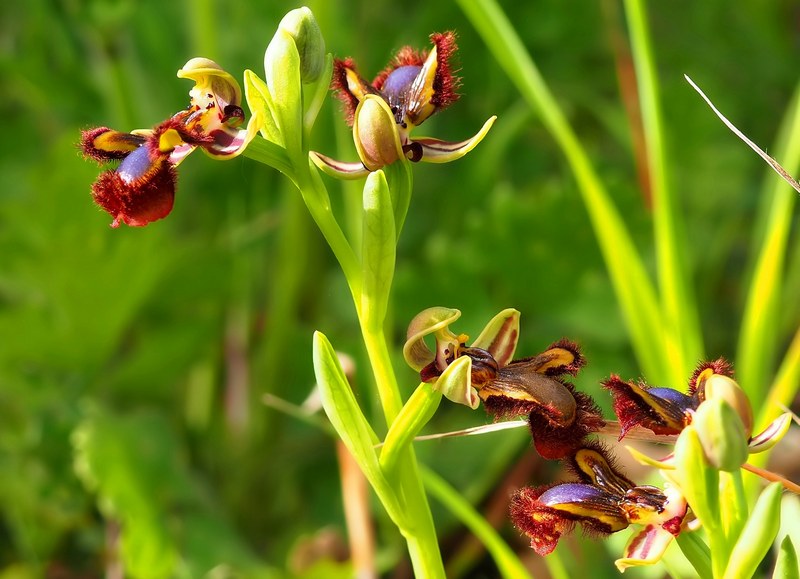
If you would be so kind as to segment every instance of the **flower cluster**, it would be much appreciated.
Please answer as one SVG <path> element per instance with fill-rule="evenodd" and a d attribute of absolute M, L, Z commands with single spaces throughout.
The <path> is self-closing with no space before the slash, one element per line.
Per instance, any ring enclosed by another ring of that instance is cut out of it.
<path fill-rule="evenodd" d="M 404 350 L 406 362 L 419 372 L 423 382 L 433 383 L 447 398 L 476 409 L 480 402 L 495 419 L 526 414 L 536 451 L 544 458 L 560 460 L 576 475 L 577 481 L 519 489 L 512 498 L 510 510 L 513 524 L 530 538 L 532 548 L 542 556 L 552 552 L 560 538 L 580 523 L 589 534 L 608 535 L 634 524 L 643 527 L 629 539 L 624 556 L 616 562 L 618 568 L 655 563 L 685 526 L 690 504 L 688 500 L 691 474 L 677 472 L 673 454 L 660 461 L 639 456 L 642 461 L 662 469 L 668 481 L 663 488 L 636 484 L 619 471 L 605 447 L 586 438 L 606 425 L 592 397 L 579 391 L 564 378 L 576 375 L 586 362 L 575 342 L 561 339 L 536 356 L 513 360 L 519 334 L 519 311 L 511 309 L 498 313 L 470 345 L 468 336 L 452 332 L 449 326 L 461 316 L 459 310 L 437 307 L 420 312 L 410 323 Z M 647 428 L 657 435 L 674 435 L 696 430 L 708 468 L 731 471 L 740 469 L 749 453 L 769 449 L 788 429 L 788 414 L 778 419 L 759 435 L 751 436 L 753 417 L 747 397 L 733 379 L 730 365 L 723 359 L 701 363 L 690 378 L 687 393 L 625 381 L 614 374 L 602 384 L 614 397 L 613 407 L 620 425 L 620 441 L 635 427 Z M 424 339 L 432 336 L 436 347 L 429 348 Z"/>

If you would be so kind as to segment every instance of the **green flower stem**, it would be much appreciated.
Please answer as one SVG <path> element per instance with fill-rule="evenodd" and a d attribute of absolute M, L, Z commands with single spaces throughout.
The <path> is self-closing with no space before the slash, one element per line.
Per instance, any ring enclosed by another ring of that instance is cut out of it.
<path fill-rule="evenodd" d="M 360 312 L 359 304 L 362 288 L 361 268 L 357 258 L 333 214 L 327 190 L 311 161 L 307 159 L 306 164 L 300 167 L 296 166 L 297 173 L 295 183 L 301 194 L 313 218 L 334 254 L 343 271 L 357 308 Z"/>
<path fill-rule="evenodd" d="M 664 353 L 664 331 L 654 287 L 627 229 L 608 192 L 596 173 L 586 153 L 513 27 L 495 0 L 458 0 L 459 4 L 496 58 L 532 108 L 540 114 L 542 121 L 561 148 L 577 180 L 628 328 L 632 339 L 632 343 L 645 375 L 657 383 L 675 383 L 675 374 L 681 372 L 669 364 L 669 359 Z M 677 384 L 686 379 L 681 373 Z"/>
<path fill-rule="evenodd" d="M 483 516 L 479 513 L 458 493 L 443 479 L 431 470 L 424 467 L 422 473 L 425 486 L 429 492 L 463 523 L 483 543 L 495 562 L 501 575 L 505 579 L 529 579 L 531 576 L 515 554 Z M 557 553 L 551 553 L 548 558 L 558 558 Z"/>
<path fill-rule="evenodd" d="M 438 546 L 438 540 L 426 495 L 423 488 L 415 453 L 409 444 L 405 449 L 395 454 L 397 466 L 387 478 L 396 490 L 397 494 L 405 499 L 407 526 L 399 528 L 407 542 L 416 577 L 445 577 L 443 564 Z M 377 386 L 387 423 L 390 427 L 401 412 L 402 403 L 383 330 L 376 330 L 362 318 L 358 300 L 356 300 L 363 337 Z"/>
<path fill-rule="evenodd" d="M 629 30 L 639 92 L 641 112 L 654 207 L 653 215 L 660 287 L 663 302 L 662 306 L 668 330 L 666 336 L 669 357 L 674 363 L 676 383 L 680 383 L 682 377 L 690 374 L 696 361 L 703 357 L 702 339 L 694 294 L 689 289 L 685 275 L 686 270 L 684 254 L 682 227 L 668 174 L 659 99 L 659 87 L 648 29 L 644 0 L 625 0 L 625 9 Z"/>

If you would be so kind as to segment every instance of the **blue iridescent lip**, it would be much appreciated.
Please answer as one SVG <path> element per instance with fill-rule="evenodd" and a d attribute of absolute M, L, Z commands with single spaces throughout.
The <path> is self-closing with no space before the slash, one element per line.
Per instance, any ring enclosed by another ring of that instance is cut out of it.
<path fill-rule="evenodd" d="M 595 486 L 582 483 L 564 483 L 553 487 L 544 492 L 538 499 L 542 504 L 549 505 L 578 502 L 590 500 L 604 499 L 612 503 L 618 500 L 615 496 Z"/>
<path fill-rule="evenodd" d="M 118 176 L 125 182 L 129 184 L 144 175 L 152 165 L 148 148 L 144 146 L 142 146 L 132 152 L 122 161 L 117 169 Z"/>
<path fill-rule="evenodd" d="M 387 77 L 382 87 L 381 91 L 395 114 L 396 121 L 402 124 L 406 111 L 408 93 L 419 73 L 422 69 L 422 66 L 412 65 L 406 65 L 393 70 Z"/>

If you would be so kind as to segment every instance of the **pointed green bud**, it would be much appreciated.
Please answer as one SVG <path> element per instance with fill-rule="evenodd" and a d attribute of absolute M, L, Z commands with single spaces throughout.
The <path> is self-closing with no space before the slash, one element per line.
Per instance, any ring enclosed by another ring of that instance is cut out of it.
<path fill-rule="evenodd" d="M 300 74 L 302 82 L 306 84 L 315 82 L 320 76 L 325 65 L 325 42 L 318 24 L 311 10 L 305 6 L 288 12 L 279 24 L 279 28 L 289 33 L 295 43 L 300 59 Z"/>
<path fill-rule="evenodd" d="M 753 414 L 750 402 L 746 394 L 740 386 L 732 379 L 726 376 L 719 374 L 713 374 L 704 382 L 705 400 L 718 399 L 723 399 L 736 411 L 743 425 L 746 437 L 749 438 L 751 434 L 753 426 Z"/>
<path fill-rule="evenodd" d="M 737 471 L 748 458 L 748 440 L 742 420 L 736 410 L 723 397 L 715 397 L 702 403 L 694 415 L 692 424 L 696 429 L 706 458 L 711 465 L 719 470 L 730 472 Z"/>

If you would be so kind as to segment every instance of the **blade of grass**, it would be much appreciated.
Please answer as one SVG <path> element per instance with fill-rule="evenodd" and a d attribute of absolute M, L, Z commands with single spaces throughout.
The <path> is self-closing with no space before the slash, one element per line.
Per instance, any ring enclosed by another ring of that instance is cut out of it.
<path fill-rule="evenodd" d="M 758 408 L 765 395 L 780 338 L 776 331 L 779 326 L 781 288 L 784 272 L 787 248 L 796 198 L 796 194 L 781 181 L 773 178 L 765 185 L 762 196 L 770 199 L 761 246 L 757 256 L 749 289 L 739 338 L 737 362 L 737 379 Z M 798 85 L 791 103 L 782 121 L 780 133 L 782 137 L 777 144 L 777 157 L 781 158 L 789 170 L 796 171 L 800 165 L 800 85 Z"/>
<path fill-rule="evenodd" d="M 659 100 L 659 86 L 646 18 L 646 9 L 642 0 L 625 0 L 625 7 L 636 74 L 650 179 L 650 183 L 654 210 L 653 214 L 659 285 L 665 324 L 665 341 L 669 358 L 672 362 L 674 384 L 680 384 L 686 375 L 690 374 L 697 360 L 703 357 L 702 339 L 695 297 L 686 280 L 687 271 L 684 247 L 682 243 L 684 226 L 676 209 L 676 201 L 670 181 L 664 142 L 664 133 Z"/>
<path fill-rule="evenodd" d="M 502 578 L 509 579 L 529 579 L 531 576 L 513 551 L 481 514 L 476 511 L 459 493 L 437 474 L 423 466 L 421 470 L 425 487 L 432 496 L 441 503 L 483 543 L 495 562 Z"/>
<path fill-rule="evenodd" d="M 609 194 L 593 168 L 588 157 L 512 25 L 494 0 L 457 0 L 460 6 L 484 41 L 531 107 L 539 113 L 544 124 L 561 148 L 575 176 L 585 203 L 629 331 L 634 349 L 643 371 L 652 381 L 666 383 L 671 377 L 661 338 L 663 326 L 654 287 L 627 229 Z"/>

